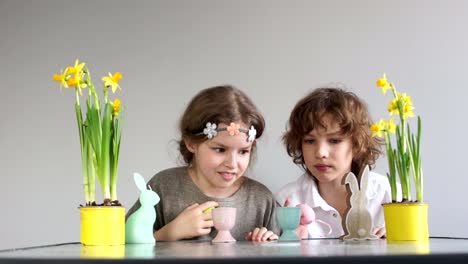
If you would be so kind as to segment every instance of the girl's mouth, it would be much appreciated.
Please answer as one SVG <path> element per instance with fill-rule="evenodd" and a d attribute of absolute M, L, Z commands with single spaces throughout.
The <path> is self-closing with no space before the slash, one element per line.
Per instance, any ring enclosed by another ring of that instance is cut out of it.
<path fill-rule="evenodd" d="M 236 174 L 235 173 L 225 172 L 221 172 L 218 174 L 220 174 L 224 181 L 230 181 L 234 178 Z"/>

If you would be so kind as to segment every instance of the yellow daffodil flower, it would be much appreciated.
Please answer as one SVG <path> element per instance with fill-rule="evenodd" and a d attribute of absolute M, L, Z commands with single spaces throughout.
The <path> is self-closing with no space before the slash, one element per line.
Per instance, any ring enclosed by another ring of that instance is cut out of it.
<path fill-rule="evenodd" d="M 383 95 L 391 88 L 393 96 L 387 107 L 390 117 L 394 114 L 398 115 L 399 125 L 396 124 L 393 118 L 386 120 L 381 119 L 379 122 L 371 125 L 372 137 L 381 137 L 383 133 L 385 143 L 387 158 L 389 165 L 389 171 L 388 175 L 391 189 L 392 202 L 399 202 L 397 196 L 398 191 L 397 179 L 400 179 L 402 197 L 401 201 L 411 201 L 411 183 L 414 183 L 414 187 L 416 192 L 416 201 L 423 202 L 423 194 L 422 190 L 423 186 L 421 160 L 421 147 L 421 118 L 418 117 L 417 131 L 415 133 L 411 131 L 407 118 L 415 116 L 413 104 L 410 96 L 405 93 L 399 93 L 394 84 L 388 81 L 385 74 L 376 81 L 376 85 L 382 89 Z M 395 138 L 391 138 L 390 134 L 395 134 Z M 409 181 L 412 175 L 414 180 Z"/>
<path fill-rule="evenodd" d="M 77 73 L 77 69 L 75 67 L 71 66 L 70 66 L 66 68 L 65 72 L 68 74 L 75 74 Z"/>
<path fill-rule="evenodd" d="M 101 79 L 104 81 L 103 91 L 104 101 L 100 100 L 91 78 L 89 70 L 85 63 L 76 59 L 74 65 L 66 67 L 57 74 L 52 75 L 53 80 L 60 83 L 60 87 L 69 88 L 75 88 L 75 93 L 76 97 L 75 104 L 76 119 L 78 124 L 78 129 L 80 140 L 82 168 L 83 190 L 85 194 L 86 206 L 95 204 L 96 191 L 95 184 L 99 182 L 104 198 L 104 204 L 111 203 L 116 205 L 120 205 L 117 198 L 116 188 L 119 156 L 122 131 L 123 114 L 120 113 L 123 107 L 119 98 L 112 101 L 108 100 L 109 85 L 114 93 L 120 87 L 118 81 L 122 78 L 122 74 L 117 72 Z M 89 86 L 89 93 L 85 96 L 86 107 L 82 107 L 81 101 L 82 89 Z"/>
<path fill-rule="evenodd" d="M 104 86 L 107 87 L 111 87 L 113 94 L 117 89 L 117 88 L 121 89 L 120 85 L 118 83 L 119 80 L 123 77 L 121 73 L 120 72 L 116 72 L 113 76 L 109 71 L 108 76 L 106 76 L 102 77 L 102 81 L 104 81 Z"/>
<path fill-rule="evenodd" d="M 87 87 L 87 83 L 85 79 L 84 81 L 85 73 L 83 69 L 85 67 L 85 63 L 80 63 L 78 58 L 77 58 L 73 67 L 70 67 L 72 72 L 74 72 L 74 78 L 76 82 L 76 86 L 80 95 L 82 95 L 82 88 L 86 88 Z"/>
<path fill-rule="evenodd" d="M 403 100 L 405 103 L 405 105 L 413 105 L 412 100 L 411 102 L 411 97 L 405 93 L 404 93 L 400 95 L 402 101 Z"/>
<path fill-rule="evenodd" d="M 393 118 L 389 120 L 381 119 L 380 118 L 379 122 L 373 124 L 370 128 L 370 129 L 373 133 L 372 132 L 372 137 L 382 137 L 382 133 L 387 133 L 389 132 L 394 134 L 396 130 L 396 125 L 394 122 Z"/>
<path fill-rule="evenodd" d="M 382 125 L 383 118 L 378 122 L 373 124 L 370 128 L 370 129 L 373 133 L 372 132 L 372 137 L 382 137 L 382 132 L 384 128 Z"/>
<path fill-rule="evenodd" d="M 401 115 L 404 120 L 408 117 L 414 117 L 414 115 L 413 108 L 414 110 L 413 104 L 410 97 L 406 93 L 400 94 L 397 92 L 396 94 L 397 98 L 392 99 L 389 104 L 387 109 L 390 114 L 391 115 L 395 114 L 397 115 Z M 399 105 L 401 104 L 403 112 L 404 113 L 400 113 Z"/>
<path fill-rule="evenodd" d="M 68 74 L 76 74 L 82 72 L 85 65 L 85 63 L 79 63 L 79 59 L 76 59 L 74 66 L 71 66 L 67 67 L 66 72 Z"/>
<path fill-rule="evenodd" d="M 404 110 L 405 119 L 407 117 L 414 117 L 414 114 L 413 109 L 415 108 L 409 105 L 405 105 Z"/>
<path fill-rule="evenodd" d="M 118 116 L 120 109 L 121 101 L 119 99 L 115 99 L 113 103 L 112 101 L 111 104 L 113 108 L 113 113 L 112 111 L 113 116 Z"/>
<path fill-rule="evenodd" d="M 74 78 L 69 78 L 67 82 L 67 83 L 69 87 L 73 87 L 77 86 L 77 80 Z M 80 94 L 81 96 L 81 91 Z"/>
<path fill-rule="evenodd" d="M 55 74 L 54 74 L 53 79 L 55 81 L 60 82 L 64 79 L 63 78 L 61 75 Z"/>
<path fill-rule="evenodd" d="M 387 81 L 386 74 L 384 73 L 382 78 L 378 79 L 376 83 L 377 86 L 382 88 L 381 89 L 383 94 L 386 94 L 387 90 L 390 89 L 391 89 L 391 84 Z"/>
<path fill-rule="evenodd" d="M 67 88 L 72 87 L 76 87 L 80 95 L 82 95 L 82 88 L 86 88 L 87 84 L 85 80 L 84 79 L 85 74 L 83 70 L 85 63 L 79 63 L 79 62 L 78 58 L 75 62 L 74 66 L 69 66 L 63 71 L 61 71 L 60 75 L 56 74 L 53 77 L 54 80 L 61 83 L 61 87 Z"/>
<path fill-rule="evenodd" d="M 389 103 L 388 107 L 387 109 L 390 114 L 390 115 L 397 114 L 397 115 L 399 114 L 398 107 L 398 100 L 396 99 L 392 99 Z"/>
<path fill-rule="evenodd" d="M 400 100 L 402 100 L 404 104 L 404 109 L 403 109 L 405 117 L 414 117 L 413 108 L 414 110 L 413 104 L 411 100 L 411 97 L 405 93 L 403 93 Z"/>
<path fill-rule="evenodd" d="M 392 118 L 387 122 L 386 123 L 386 131 L 387 131 L 394 134 L 396 133 L 396 124 L 394 123 L 394 119 Z"/>
<path fill-rule="evenodd" d="M 68 88 L 68 85 L 66 80 L 65 71 L 61 71 L 61 73 L 59 74 L 54 74 L 53 79 L 54 81 L 59 82 L 60 82 L 60 87 Z"/>

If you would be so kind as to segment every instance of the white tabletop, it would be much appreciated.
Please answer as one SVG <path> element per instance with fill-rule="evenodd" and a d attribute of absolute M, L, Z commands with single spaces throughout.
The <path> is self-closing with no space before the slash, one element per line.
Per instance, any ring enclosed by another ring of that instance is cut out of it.
<path fill-rule="evenodd" d="M 325 239 L 303 240 L 295 242 L 283 242 L 277 241 L 260 243 L 256 242 L 240 241 L 232 243 L 220 243 L 189 241 L 165 242 L 158 241 L 156 245 L 146 244 L 130 244 L 119 246 L 100 247 L 96 246 L 84 246 L 78 243 L 67 243 L 56 245 L 47 245 L 34 247 L 4 250 L 0 250 L 0 262 L 7 260 L 32 260 L 77 259 L 81 260 L 94 259 L 124 259 L 128 260 L 149 259 L 170 260 L 207 260 L 252 259 L 274 261 L 279 259 L 290 258 L 295 260 L 309 258 L 317 259 L 334 257 L 346 259 L 351 259 L 357 257 L 380 257 L 405 256 L 409 257 L 422 256 L 431 256 L 444 255 L 447 259 L 451 256 L 464 255 L 468 263 L 468 239 L 431 238 L 428 242 L 388 242 L 384 239 L 368 241 L 343 241 L 336 239 Z"/>

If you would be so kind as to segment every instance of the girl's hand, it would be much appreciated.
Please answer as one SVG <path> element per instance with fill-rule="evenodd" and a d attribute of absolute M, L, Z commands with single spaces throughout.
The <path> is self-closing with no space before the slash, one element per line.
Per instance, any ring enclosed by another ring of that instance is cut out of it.
<path fill-rule="evenodd" d="M 276 240 L 278 239 L 278 235 L 274 234 L 273 232 L 269 230 L 265 227 L 260 228 L 256 227 L 251 233 L 250 231 L 246 237 L 246 240 L 257 241 L 259 242 Z"/>
<path fill-rule="evenodd" d="M 382 227 L 378 228 L 374 228 L 373 232 L 375 236 L 376 235 L 379 238 L 385 238 L 386 236 L 386 229 L 385 227 Z"/>
<path fill-rule="evenodd" d="M 191 205 L 185 209 L 172 221 L 157 231 L 156 230 L 155 236 L 157 240 L 174 240 L 187 239 L 199 236 L 206 235 L 210 233 L 213 226 L 212 215 L 210 210 L 207 210 L 211 207 L 217 207 L 218 203 L 213 201 L 209 201 L 202 204 L 195 203 Z M 206 211 L 204 214 L 205 209 Z"/>

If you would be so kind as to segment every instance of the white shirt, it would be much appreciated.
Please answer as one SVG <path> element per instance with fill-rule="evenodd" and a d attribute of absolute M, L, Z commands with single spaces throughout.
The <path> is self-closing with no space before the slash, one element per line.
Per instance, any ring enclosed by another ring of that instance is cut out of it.
<path fill-rule="evenodd" d="M 276 197 L 280 205 L 284 205 L 286 199 L 289 198 L 292 206 L 303 203 L 309 205 L 314 211 L 316 215 L 316 220 L 320 220 L 327 223 L 331 226 L 331 233 L 329 234 L 329 227 L 319 222 L 315 221 L 308 225 L 309 238 L 318 238 L 323 237 L 336 238 L 345 234 L 342 225 L 342 219 L 338 211 L 327 203 L 320 195 L 316 184 L 312 176 L 305 173 L 296 180 L 287 184 L 281 188 Z M 381 175 L 370 171 L 368 179 L 368 187 L 367 191 L 368 201 L 368 209 L 372 217 L 374 228 L 385 227 L 382 204 L 391 202 L 391 198 L 390 185 L 387 177 Z"/>

